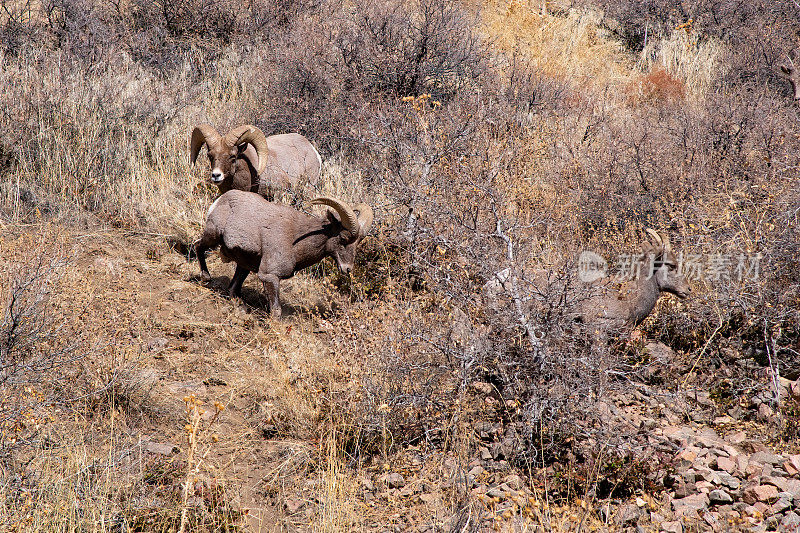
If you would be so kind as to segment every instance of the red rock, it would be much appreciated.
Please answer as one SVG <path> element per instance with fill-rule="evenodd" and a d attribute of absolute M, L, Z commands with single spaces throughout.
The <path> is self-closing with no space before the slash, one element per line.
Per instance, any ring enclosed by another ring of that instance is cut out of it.
<path fill-rule="evenodd" d="M 697 494 L 683 498 L 672 500 L 672 506 L 676 516 L 690 516 L 694 517 L 698 515 L 698 511 L 707 508 L 709 504 L 709 497 L 705 494 Z"/>
<path fill-rule="evenodd" d="M 716 460 L 716 464 L 717 470 L 722 470 L 732 474 L 736 470 L 737 466 L 736 462 L 730 458 L 724 457 L 718 457 Z"/>
<path fill-rule="evenodd" d="M 749 487 L 744 490 L 742 498 L 744 502 L 753 505 L 757 502 L 765 502 L 777 500 L 778 496 L 778 489 L 772 485 L 755 485 Z"/>

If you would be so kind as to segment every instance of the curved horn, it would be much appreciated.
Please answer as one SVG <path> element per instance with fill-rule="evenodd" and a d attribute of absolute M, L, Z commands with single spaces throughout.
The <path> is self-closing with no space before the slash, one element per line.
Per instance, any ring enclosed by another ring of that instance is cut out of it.
<path fill-rule="evenodd" d="M 266 137 L 260 129 L 252 125 L 242 125 L 231 130 L 225 136 L 225 141 L 232 146 L 237 146 L 246 143 L 252 144 L 256 150 L 258 158 L 258 163 L 257 172 L 260 176 L 264 171 L 267 164 L 269 151 Z"/>
<path fill-rule="evenodd" d="M 654 230 L 651 228 L 646 228 L 646 233 L 650 236 L 654 243 L 659 245 L 663 247 L 664 243 L 661 236 Z"/>
<path fill-rule="evenodd" d="M 339 214 L 343 227 L 355 235 L 357 235 L 360 228 L 360 222 L 353 209 L 345 203 L 337 199 L 330 197 L 318 197 L 311 201 L 312 205 L 326 205 L 331 207 Z"/>
<path fill-rule="evenodd" d="M 662 240 L 665 252 L 670 252 L 671 250 L 671 242 L 668 233 L 664 232 L 663 234 L 662 232 Z"/>
<path fill-rule="evenodd" d="M 364 203 L 359 203 L 354 209 L 358 214 L 358 219 L 360 227 L 360 235 L 363 237 L 367 233 L 372 222 L 374 218 L 374 214 L 372 208 L 368 205 Z"/>
<path fill-rule="evenodd" d="M 200 124 L 193 129 L 190 139 L 190 165 L 195 163 L 200 150 L 204 144 L 211 145 L 218 144 L 221 138 L 216 129 L 211 124 Z"/>

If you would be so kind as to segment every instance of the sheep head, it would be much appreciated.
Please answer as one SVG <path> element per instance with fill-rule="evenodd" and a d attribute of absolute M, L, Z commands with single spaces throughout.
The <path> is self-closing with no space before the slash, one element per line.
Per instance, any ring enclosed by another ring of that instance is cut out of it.
<path fill-rule="evenodd" d="M 311 201 L 312 205 L 325 205 L 331 207 L 333 211 L 328 210 L 327 215 L 331 224 L 341 226 L 340 231 L 326 242 L 326 252 L 333 257 L 340 271 L 349 275 L 353 268 L 357 246 L 367 233 L 373 219 L 373 210 L 367 205 L 362 203 L 353 208 L 341 200 L 329 197 L 319 197 Z"/>
<path fill-rule="evenodd" d="M 642 251 L 647 262 L 651 253 L 653 258 L 653 277 L 658 288 L 659 292 L 668 292 L 684 299 L 691 293 L 691 288 L 686 277 L 679 273 L 678 260 L 671 248 L 669 236 L 665 234 L 661 235 L 651 228 L 647 228 L 646 232 L 651 242 L 643 245 Z"/>
<path fill-rule="evenodd" d="M 268 150 L 266 138 L 260 129 L 251 125 L 243 125 L 233 129 L 223 136 L 219 134 L 215 128 L 209 124 L 201 124 L 193 129 L 190 141 L 190 165 L 195 163 L 201 148 L 205 145 L 207 149 L 211 172 L 210 180 L 222 189 L 223 183 L 232 184 L 235 173 L 244 165 L 248 165 L 243 155 L 249 144 L 255 148 L 257 161 L 249 161 L 255 168 L 257 175 L 251 177 L 253 182 L 257 182 L 257 176 L 261 174 L 266 167 L 268 159 Z M 226 190 L 232 188 L 228 186 Z"/>

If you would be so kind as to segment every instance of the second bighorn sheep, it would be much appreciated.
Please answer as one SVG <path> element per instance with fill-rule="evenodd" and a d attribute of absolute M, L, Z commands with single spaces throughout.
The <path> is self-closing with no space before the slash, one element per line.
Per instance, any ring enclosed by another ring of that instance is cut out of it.
<path fill-rule="evenodd" d="M 672 250 L 668 235 L 660 235 L 649 227 L 646 231 L 650 241 L 642 246 L 642 253 L 635 262 L 633 272 L 636 276 L 632 279 L 620 284 L 614 283 L 614 279 L 602 278 L 592 283 L 592 295 L 579 303 L 579 316 L 584 322 L 613 325 L 638 324 L 652 312 L 662 292 L 672 293 L 682 299 L 687 297 L 691 291 L 688 279 L 678 271 L 678 261 Z"/>
<path fill-rule="evenodd" d="M 357 245 L 365 236 L 373 219 L 373 211 L 367 204 L 360 204 L 353 208 L 341 200 L 324 196 L 312 200 L 312 204 L 330 206 L 334 211 L 328 210 L 324 217 L 311 216 L 281 204 L 269 202 L 260 196 L 249 192 L 232 190 L 223 194 L 214 202 L 209 210 L 203 234 L 194 244 L 204 281 L 210 279 L 205 257 L 205 252 L 219 245 L 223 261 L 236 261 L 237 268 L 228 288 L 231 297 L 240 294 L 242 284 L 250 272 L 256 272 L 263 286 L 272 317 L 280 317 L 279 280 L 290 278 L 298 271 L 315 264 L 329 256 L 334 259 L 341 272 L 349 274 L 353 267 Z"/>
<path fill-rule="evenodd" d="M 210 178 L 222 194 L 233 189 L 258 193 L 271 200 L 277 192 L 288 189 L 296 191 L 306 183 L 316 186 L 319 179 L 321 168 L 321 157 L 312 144 L 302 135 L 295 133 L 282 134 L 266 137 L 260 129 L 252 125 L 241 125 L 222 135 L 210 124 L 201 124 L 193 129 L 190 141 L 190 163 L 194 164 L 203 145 L 207 147 L 211 173 Z"/>

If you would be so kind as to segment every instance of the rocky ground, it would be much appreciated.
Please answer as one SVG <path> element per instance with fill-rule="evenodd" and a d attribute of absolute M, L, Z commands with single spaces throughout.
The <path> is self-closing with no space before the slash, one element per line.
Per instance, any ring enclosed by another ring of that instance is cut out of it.
<path fill-rule="evenodd" d="M 355 364 L 332 354 L 329 343 L 330 322 L 319 314 L 325 304 L 315 297 L 323 281 L 302 277 L 287 284 L 284 296 L 290 314 L 277 323 L 264 316 L 255 283 L 249 279 L 244 304 L 221 297 L 227 277 L 217 277 L 208 287 L 199 283 L 197 267 L 157 238 L 112 233 L 67 235 L 63 240 L 72 260 L 65 274 L 59 310 L 65 316 L 80 317 L 98 350 L 90 352 L 83 371 L 92 372 L 109 363 L 110 352 L 115 352 L 117 378 L 128 385 L 112 418 L 113 439 L 95 440 L 97 456 L 117 456 L 114 473 L 131 485 L 128 510 L 118 515 L 132 527 L 148 528 L 143 516 L 156 516 L 176 497 L 188 464 L 197 466 L 187 506 L 198 509 L 222 508 L 252 531 L 362 530 L 367 531 L 800 531 L 800 445 L 772 439 L 783 409 L 800 401 L 800 384 L 782 379 L 776 380 L 783 403 L 777 412 L 768 394 L 754 395 L 746 405 L 720 405 L 703 386 L 650 384 L 632 379 L 627 391 L 587 404 L 586 427 L 604 425 L 625 436 L 643 468 L 640 489 L 623 494 L 602 494 L 603 473 L 583 471 L 579 459 L 564 465 L 531 463 L 525 469 L 516 458 L 523 452 L 520 427 L 496 414 L 516 407 L 515 400 L 501 397 L 490 383 L 472 383 L 467 400 L 475 419 L 468 425 L 473 432 L 458 453 L 421 445 L 356 463 L 325 461 L 329 451 L 321 425 L 320 392 L 349 387 Z M 189 460 L 185 427 L 195 398 L 205 407 L 200 416 L 202 468 Z M 649 342 L 645 348 L 653 366 L 685 372 L 693 365 L 662 344 Z M 32 248 L 40 228 L 19 228 L 2 241 L 7 259 Z M 53 425 L 53 443 L 75 429 L 67 419 Z M 210 269 L 218 276 L 229 267 L 213 260 Z M 149 481 L 130 481 L 144 470 Z"/>

